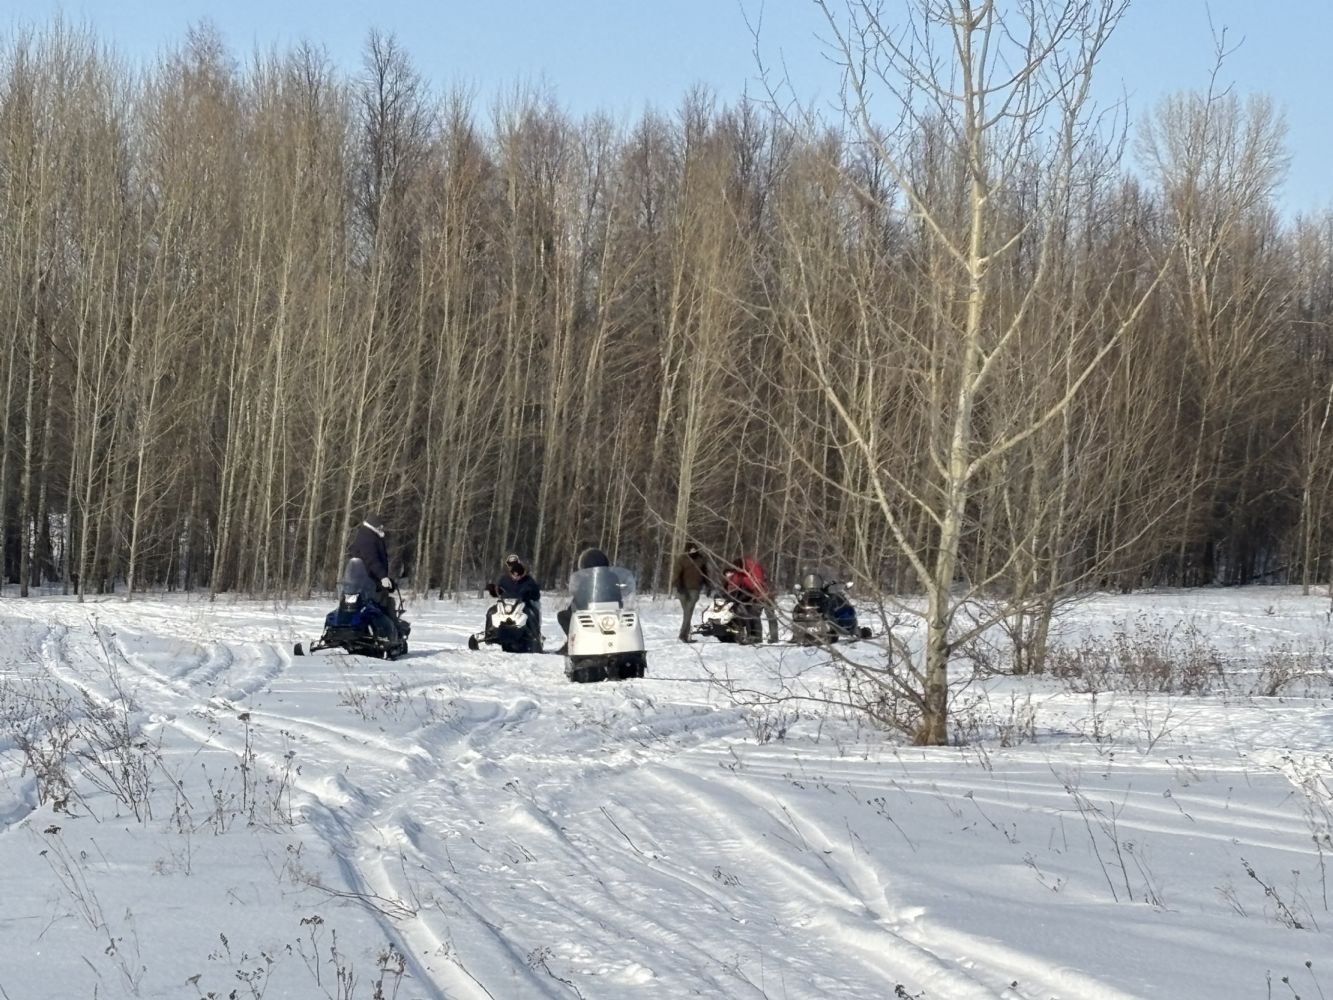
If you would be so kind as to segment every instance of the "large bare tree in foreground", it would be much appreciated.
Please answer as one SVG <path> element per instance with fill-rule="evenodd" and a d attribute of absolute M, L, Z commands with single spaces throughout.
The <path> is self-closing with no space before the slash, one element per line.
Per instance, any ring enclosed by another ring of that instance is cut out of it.
<path fill-rule="evenodd" d="M 1061 319 L 1052 306 L 1073 291 L 1066 267 L 1071 218 L 1085 209 L 1100 174 L 1116 169 L 1089 113 L 1089 87 L 1095 60 L 1125 8 L 1124 0 L 1030 0 L 1002 5 L 984 0 L 923 0 L 905 5 L 854 1 L 839 8 L 820 0 L 844 83 L 844 105 L 854 136 L 887 184 L 877 189 L 861 181 L 855 193 L 878 213 L 897 215 L 917 268 L 907 295 L 885 296 L 880 261 L 862 256 L 849 273 L 855 301 L 845 330 L 830 328 L 825 300 L 829 263 L 815 259 L 820 249 L 792 243 L 800 290 L 782 315 L 794 351 L 805 359 L 803 376 L 820 392 L 841 431 L 843 460 L 861 469 L 846 488 L 866 495 L 879 511 L 883 538 L 909 564 L 923 595 L 921 649 L 892 638 L 889 669 L 870 668 L 888 702 L 908 704 L 916 742 L 941 745 L 948 740 L 949 668 L 961 643 L 1015 609 L 978 610 L 975 600 L 1005 584 L 1022 601 L 1061 582 L 1045 577 L 1036 588 L 1014 588 L 1014 561 L 1044 542 L 1039 537 L 1011 537 L 1009 551 L 978 557 L 993 495 L 982 490 L 998 473 L 1008 488 L 1031 481 L 1036 510 L 1050 500 L 1050 462 L 1060 455 L 1071 409 L 1138 318 L 1162 271 L 1130 275 L 1110 272 L 1099 287 L 1080 291 L 1087 312 Z M 918 411 L 911 423 L 885 426 L 886 394 L 891 387 L 907 396 Z M 897 442 L 905 432 L 916 438 L 916 469 L 902 467 Z M 857 356 L 836 360 L 827 345 L 846 339 L 860 344 Z M 1030 529 L 1050 538 L 1060 511 Z"/>

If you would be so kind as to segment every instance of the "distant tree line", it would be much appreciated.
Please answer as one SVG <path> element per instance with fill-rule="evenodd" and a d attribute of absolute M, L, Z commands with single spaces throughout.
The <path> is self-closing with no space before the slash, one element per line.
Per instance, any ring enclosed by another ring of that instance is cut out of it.
<path fill-rule="evenodd" d="M 1274 208 L 1285 160 L 1282 121 L 1266 99 L 1212 91 L 1172 97 L 1135 134 L 1133 171 L 1110 135 L 1008 145 L 1032 159 L 983 166 L 1003 137 L 964 143 L 949 116 L 912 115 L 907 128 L 809 124 L 752 102 L 725 107 L 701 89 L 628 123 L 568 115 L 547 95 L 518 89 L 482 107 L 461 92 L 438 98 L 393 39 L 372 34 L 360 70 L 346 75 L 310 45 L 238 62 L 206 28 L 144 72 L 131 71 L 88 33 L 59 24 L 4 38 L 0 69 L 0 524 L 5 581 L 92 593 L 112 588 L 304 593 L 336 580 L 349 531 L 371 507 L 387 515 L 398 565 L 418 588 L 473 588 L 515 550 L 549 583 L 561 579 L 581 547 L 596 542 L 659 588 L 687 535 L 722 555 L 755 550 L 782 584 L 813 563 L 836 563 L 883 591 L 914 592 L 943 532 L 959 554 L 944 572 L 989 589 L 1328 580 L 1333 541 L 1333 214 L 1285 219 Z M 970 431 L 993 445 L 962 468 L 953 415 L 965 403 Z M 951 252 L 950 233 L 978 235 L 972 254 Z"/>

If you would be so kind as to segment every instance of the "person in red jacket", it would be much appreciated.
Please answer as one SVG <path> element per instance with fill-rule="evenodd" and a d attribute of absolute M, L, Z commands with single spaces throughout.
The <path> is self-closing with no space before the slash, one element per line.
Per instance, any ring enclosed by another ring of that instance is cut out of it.
<path fill-rule="evenodd" d="M 774 598 L 767 585 L 763 568 L 754 556 L 745 556 L 735 560 L 723 575 L 723 584 L 726 591 L 755 614 L 762 610 L 768 624 L 768 643 L 778 642 L 778 630 Z"/>

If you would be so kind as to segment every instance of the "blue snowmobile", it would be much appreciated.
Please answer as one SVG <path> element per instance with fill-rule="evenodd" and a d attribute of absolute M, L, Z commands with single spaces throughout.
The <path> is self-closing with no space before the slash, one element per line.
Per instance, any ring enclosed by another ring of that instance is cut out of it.
<path fill-rule="evenodd" d="M 819 645 L 872 637 L 871 629 L 859 625 L 856 611 L 845 593 L 852 585 L 825 580 L 819 573 L 807 573 L 796 589 L 797 600 L 792 613 L 792 641 L 799 645 Z"/>
<path fill-rule="evenodd" d="M 360 558 L 351 558 L 348 563 L 339 586 L 339 606 L 326 616 L 323 635 L 309 648 L 311 653 L 338 647 L 349 653 L 391 660 L 406 654 L 410 624 L 402 618 L 404 607 L 395 588 L 395 612 L 391 615 L 376 601 L 376 587 Z M 292 652 L 299 657 L 306 654 L 299 641 Z"/>

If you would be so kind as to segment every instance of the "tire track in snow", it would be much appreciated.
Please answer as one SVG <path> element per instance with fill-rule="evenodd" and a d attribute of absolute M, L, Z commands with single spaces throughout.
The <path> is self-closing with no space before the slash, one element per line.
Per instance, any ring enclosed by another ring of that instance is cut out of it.
<path fill-rule="evenodd" d="M 422 966 L 410 940 L 401 931 L 400 922 L 374 904 L 376 898 L 386 899 L 350 861 L 359 842 L 355 825 L 349 828 L 341 816 L 354 816 L 358 807 L 367 808 L 358 785 L 340 794 L 335 808 L 325 802 L 331 791 L 340 791 L 339 778 L 349 761 L 345 759 L 326 774 L 306 775 L 291 774 L 290 781 L 302 798 L 294 804 L 309 821 L 311 829 L 336 859 L 350 895 L 361 899 L 383 934 L 403 955 L 417 987 L 433 1000 L 455 997 L 482 997 L 465 976 L 444 984 L 448 989 L 441 993 L 439 981 Z M 138 702 L 138 715 L 150 717 L 202 746 L 210 746 L 240 758 L 247 750 L 244 738 L 193 720 L 210 717 L 207 707 L 196 704 L 184 692 L 127 653 L 124 662 L 129 665 L 134 681 L 159 697 L 150 706 Z M 86 685 L 88 678 L 73 667 L 71 658 L 64 653 L 52 653 L 46 657 L 48 670 L 60 681 L 89 691 L 90 696 L 109 704 L 111 699 Z M 252 747 L 256 764 L 272 773 L 282 773 L 285 758 L 264 747 Z M 251 732 L 262 732 L 265 727 L 255 724 L 254 714 L 250 714 Z M 383 765 L 387 756 L 375 753 L 368 759 Z M 58 642 L 65 631 L 63 626 L 51 626 Z M 330 739 L 324 744 L 331 749 L 344 749 Z M 223 705 L 227 711 L 236 711 L 236 706 Z M 47 651 L 50 643 L 44 640 L 43 647 Z"/>
<path fill-rule="evenodd" d="M 433 783 L 406 791 L 389 814 L 375 820 L 387 849 L 365 863 L 379 868 L 371 883 L 386 886 L 382 894 L 402 896 L 413 892 L 404 870 L 438 864 L 439 845 L 448 860 L 461 848 L 456 871 L 435 874 L 435 888 L 455 917 L 465 920 L 461 928 L 442 912 L 421 912 L 421 953 L 446 953 L 451 939 L 469 964 L 507 978 L 517 974 L 529 979 L 534 995 L 568 995 L 554 978 L 535 977 L 517 940 L 557 942 L 558 958 L 593 967 L 596 978 L 579 983 L 586 995 L 620 996 L 645 982 L 698 981 L 700 968 L 721 967 L 721 961 L 696 948 L 697 925 L 657 930 L 621 899 L 642 875 L 643 858 L 636 856 L 621 864 L 615 860 L 622 850 L 602 817 L 595 837 L 582 832 L 573 838 L 533 800 L 514 800 L 518 790 L 500 791 L 495 776 L 516 763 L 536 766 L 541 778 L 554 780 L 559 788 L 592 780 L 616 780 L 644 762 L 642 749 L 626 750 L 613 736 L 614 760 L 592 752 L 555 758 L 547 742 L 537 743 L 543 752 L 533 756 L 521 730 L 541 713 L 536 691 L 506 698 L 485 697 L 471 690 L 452 699 L 464 717 L 434 729 L 433 753 L 450 764 Z M 445 830 L 431 831 L 416 820 L 417 803 L 439 797 L 441 784 L 458 807 Z M 487 845 L 511 844 L 514 861 L 500 857 L 507 848 L 497 846 L 495 855 L 469 838 L 467 823 L 484 815 Z M 713 995 L 749 996 L 734 978 L 713 980 Z M 601 946 L 580 959 L 578 941 L 614 941 L 611 958 Z M 534 836 L 537 859 L 524 870 L 521 855 L 530 853 Z M 669 974 L 664 981 L 651 971 L 669 961 Z M 614 982 L 614 993 L 594 994 L 606 982 Z M 524 899 L 517 918 L 511 911 L 514 898 Z M 614 888 L 608 870 L 621 872 Z"/>
<path fill-rule="evenodd" d="M 507 757 L 525 746 L 511 737 L 541 712 L 537 697 L 491 698 L 472 693 L 454 699 L 464 718 L 433 730 L 431 748 L 438 764 L 413 771 L 414 787 L 399 790 L 381 777 L 396 769 L 388 739 L 369 749 L 344 731 L 214 697 L 199 705 L 179 674 L 192 675 L 211 653 L 169 678 L 161 674 L 166 662 L 128 647 L 139 636 L 126 627 L 119 648 L 137 703 L 192 739 L 237 754 L 244 751 L 240 736 L 195 723 L 192 711 L 250 712 L 251 732 L 262 738 L 269 729 L 287 730 L 319 744 L 325 759 L 296 782 L 314 831 L 337 857 L 347 889 L 373 900 L 412 900 L 408 865 L 435 862 L 413 816 L 412 802 L 445 782 L 461 790 L 464 811 L 492 814 L 496 797 L 491 785 Z M 726 948 L 746 947 L 748 926 L 759 919 L 762 906 L 742 904 L 718 882 L 706 883 L 690 865 L 642 854 L 654 842 L 626 816 L 616 816 L 636 844 L 612 828 L 612 817 L 590 814 L 565 829 L 536 802 L 512 809 L 501 827 L 544 857 L 540 872 L 505 875 L 500 861 L 484 878 L 500 887 L 521 885 L 544 904 L 542 916 L 565 961 L 586 974 L 589 991 L 649 973 L 661 984 L 699 978 L 701 969 L 710 971 L 709 989 L 720 996 L 762 995 L 739 972 L 725 974 Z M 461 968 L 472 963 L 488 982 L 487 970 L 506 969 L 522 978 L 528 995 L 563 995 L 563 986 L 530 970 L 505 913 L 504 894 L 481 885 L 439 889 L 453 913 L 419 907 L 415 915 L 379 915 L 387 937 L 401 939 L 404 954 L 422 963 L 420 977 L 462 997 L 491 995 Z M 636 755 L 618 742 L 618 732 L 603 734 L 614 753 L 598 755 L 592 766 L 565 764 L 556 777 L 565 783 L 585 773 L 610 783 L 681 748 L 663 746 L 656 754 Z M 711 914 L 729 912 L 739 945 L 695 940 L 698 922 L 690 918 L 696 905 Z M 606 972 L 602 950 L 581 948 L 583 942 L 609 940 L 620 955 L 620 967 Z M 745 843 L 729 845 L 720 831 L 704 838 L 717 853 L 745 853 Z M 257 740 L 257 759 L 272 768 L 280 762 L 270 743 Z M 383 839 L 400 840 L 399 850 L 366 851 L 379 830 Z M 748 946 L 761 954 L 769 931 L 762 929 Z M 261 678 L 272 672 L 272 659 L 250 675 Z M 795 985 L 787 996 L 826 996 L 820 989 L 803 995 Z M 242 648 L 236 670 L 252 669 Z M 801 983 L 803 970 L 793 965 L 789 979 Z M 853 894 L 836 900 L 839 906 L 855 905 Z M 359 773 L 355 784 L 341 775 L 350 769 Z M 462 764 L 458 775 L 446 775 L 444 769 Z"/>
<path fill-rule="evenodd" d="M 231 643 L 191 643 L 188 664 L 132 647 L 142 636 L 137 625 L 117 625 L 124 633 L 117 657 L 122 688 L 144 717 L 168 726 L 198 744 L 240 756 L 247 748 L 235 728 L 211 723 L 212 714 L 248 712 L 257 764 L 275 771 L 281 764 L 278 749 L 265 735 L 275 729 L 321 742 L 323 760 L 292 781 L 313 831 L 339 860 L 347 890 L 368 900 L 410 898 L 413 890 L 403 872 L 410 862 L 433 864 L 436 859 L 416 848 L 397 857 L 365 856 L 364 845 L 376 843 L 386 810 L 392 812 L 397 801 L 410 802 L 417 791 L 451 783 L 446 768 L 456 771 L 464 786 L 485 788 L 509 756 L 511 736 L 541 712 L 540 700 L 528 695 L 498 698 L 470 691 L 455 700 L 465 714 L 463 719 L 429 728 L 429 754 L 423 761 L 419 745 L 413 747 L 410 783 L 378 780 L 396 767 L 388 754 L 395 749 L 386 737 L 368 749 L 347 732 L 214 695 L 198 698 L 197 678 L 207 675 L 223 679 L 249 668 L 259 683 L 240 681 L 230 691 L 255 691 L 277 672 L 274 658 L 249 665 L 244 646 L 233 653 Z M 384 932 L 412 962 L 417 980 L 458 997 L 504 996 L 515 975 L 528 986 L 525 995 L 566 995 L 568 989 L 543 973 L 535 973 L 504 930 L 504 911 L 473 906 L 466 893 L 457 893 L 457 915 L 441 924 L 439 911 L 423 910 L 413 917 L 377 915 Z M 99 694 L 104 701 L 116 695 L 87 656 L 51 655 L 54 676 Z M 490 982 L 489 973 L 502 969 L 506 988 L 494 995 L 470 977 L 469 964 Z M 634 767 L 634 754 L 616 746 L 615 767 Z M 96 654 L 97 636 L 81 635 L 85 653 Z M 488 799 L 469 793 L 472 806 L 489 809 Z M 414 824 L 409 812 L 402 830 Z"/>
<path fill-rule="evenodd" d="M 394 925 L 404 945 L 429 977 L 425 981 L 443 983 L 450 996 L 472 1000 L 500 1000 L 513 994 L 516 976 L 525 996 L 564 996 L 536 975 L 499 929 L 501 919 L 474 905 L 467 895 L 453 891 L 445 882 L 435 884 L 453 902 L 454 914 L 465 917 L 465 926 L 456 934 L 442 909 L 414 904 L 398 915 Z M 336 812 L 321 808 L 311 817 L 324 839 L 336 849 L 347 881 L 360 884 L 371 898 L 404 901 L 418 899 L 419 887 L 410 883 L 406 873 L 409 863 L 424 871 L 436 860 L 423 850 L 408 803 L 415 796 L 428 795 L 442 783 L 449 783 L 444 769 L 459 761 L 437 756 L 433 775 L 420 775 L 414 784 L 361 802 L 358 808 Z M 469 699 L 475 713 L 443 728 L 453 730 L 459 745 L 472 754 L 494 742 L 494 734 L 532 719 L 541 709 L 531 698 L 520 697 L 506 701 Z M 478 963 L 507 969 L 505 991 L 493 994 L 467 967 Z M 467 953 L 456 942 L 465 935 Z"/>
<path fill-rule="evenodd" d="M 653 770 L 651 777 L 661 790 L 662 801 L 697 801 L 699 814 L 727 816 L 730 839 L 719 841 L 737 864 L 769 874 L 768 892 L 775 906 L 784 913 L 791 936 L 817 934 L 827 955 L 855 956 L 869 987 L 883 996 L 903 980 L 929 987 L 929 995 L 947 996 L 952 1000 L 993 1000 L 997 992 L 965 970 L 956 969 L 949 961 L 903 938 L 898 928 L 916 918 L 919 909 L 894 902 L 884 891 L 869 892 L 829 860 L 835 848 L 805 831 L 805 821 L 769 791 L 744 778 L 729 780 L 726 789 L 719 789 L 715 782 L 668 767 Z M 750 808 L 735 808 L 738 797 Z"/>
<path fill-rule="evenodd" d="M 51 655 L 51 646 L 60 642 L 59 636 L 53 636 L 50 627 L 40 627 L 38 622 L 26 615 L 14 615 L 18 625 L 18 635 L 5 635 L 3 642 L 6 649 L 31 651 L 37 655 L 35 663 L 25 657 L 20 660 L 26 666 L 4 667 L 4 680 L 7 688 L 11 674 L 18 684 L 14 689 L 16 700 L 3 706 L 8 714 L 6 720 L 6 732 L 0 740 L 0 761 L 18 760 L 20 772 L 12 777 L 3 776 L 3 786 L 11 796 L 0 802 L 0 837 L 17 829 L 40 808 L 38 779 L 31 771 L 26 755 L 20 749 L 19 742 L 8 738 L 9 732 L 16 732 L 33 720 L 19 715 L 19 709 L 36 707 L 21 694 L 25 680 L 31 679 L 33 665 L 45 673 L 47 657 Z M 9 632 L 10 621 L 3 621 L 5 632 Z M 41 636 L 34 640 L 34 632 Z"/>
<path fill-rule="evenodd" d="M 804 932 L 815 931 L 825 938 L 830 952 L 851 949 L 867 969 L 874 970 L 885 990 L 904 980 L 931 996 L 945 996 L 953 1000 L 994 1000 L 995 996 L 1042 997 L 1071 994 L 1083 1000 L 1135 1000 L 1131 995 L 1075 970 L 1053 966 L 1038 957 L 937 923 L 923 907 L 894 897 L 892 876 L 828 827 L 831 817 L 779 800 L 771 791 L 748 780 L 729 781 L 725 789 L 697 774 L 669 769 L 656 769 L 651 776 L 662 784 L 665 796 L 716 802 L 743 840 L 741 857 L 762 859 L 764 869 L 781 874 L 777 898 L 795 900 L 811 912 L 802 922 Z M 790 843 L 776 849 L 770 831 L 756 825 L 757 816 L 774 827 L 787 827 L 807 849 L 793 853 Z M 1013 990 L 1011 970 L 1022 970 L 1023 989 Z M 747 799 L 753 809 L 735 809 L 734 798 Z"/>
<path fill-rule="evenodd" d="M 580 984 L 586 995 L 618 996 L 646 981 L 656 983 L 659 997 L 667 983 L 697 983 L 702 970 L 710 970 L 707 995 L 763 996 L 762 989 L 744 979 L 737 951 L 762 956 L 767 952 L 769 916 L 764 906 L 739 907 L 731 889 L 721 886 L 722 872 L 708 880 L 695 874 L 692 857 L 682 863 L 645 853 L 652 840 L 640 827 L 633 828 L 633 844 L 625 836 L 631 820 L 600 811 L 558 819 L 534 797 L 515 789 L 507 800 L 485 790 L 496 763 L 485 756 L 469 760 L 461 795 L 474 814 L 486 814 L 488 845 L 509 836 L 521 850 L 536 853 L 543 875 L 533 875 L 497 860 L 478 884 L 462 887 L 472 911 L 481 913 L 485 927 L 505 919 L 505 901 L 523 898 L 521 922 L 510 931 L 531 941 L 556 941 L 566 960 L 587 977 Z M 582 798 L 589 777 L 613 793 L 617 782 L 637 781 L 642 768 L 680 752 L 682 746 L 664 746 L 652 753 L 627 754 L 617 732 L 604 734 L 619 752 L 608 766 L 590 750 L 592 761 L 564 760 L 555 775 L 540 769 L 531 778 L 544 787 L 543 798 L 573 790 Z M 699 941 L 699 908 L 714 920 L 719 912 L 730 914 L 736 941 Z M 785 996 L 814 998 L 832 995 L 825 989 L 796 986 L 810 977 L 808 964 L 789 975 Z M 490 740 L 513 727 L 494 727 L 470 733 L 462 742 L 469 750 L 491 751 Z M 495 747 L 516 758 L 528 747 L 516 741 Z M 580 952 L 579 941 L 610 942 L 590 955 Z M 618 957 L 620 969 L 605 970 L 607 949 Z M 419 833 L 405 828 L 402 836 L 420 848 Z M 859 995 L 877 998 L 883 995 L 878 982 Z M 612 993 L 595 993 L 607 978 L 616 980 Z M 465 871 L 477 858 L 459 856 L 458 870 Z M 408 804 L 402 828 L 415 826 Z M 711 830 L 699 839 L 705 844 L 722 835 Z M 687 727 L 697 724 L 691 713 L 681 720 Z M 632 689 L 610 689 L 632 697 Z M 683 908 L 682 897 L 695 903 Z"/>
<path fill-rule="evenodd" d="M 37 782 L 34 777 L 28 776 L 21 781 L 14 797 L 7 803 L 0 803 L 0 836 L 5 835 L 19 826 L 39 808 Z"/>
<path fill-rule="evenodd" d="M 555 955 L 570 964 L 569 975 L 577 976 L 584 996 L 620 997 L 626 990 L 649 983 L 689 983 L 707 987 L 704 996 L 761 996 L 743 989 L 735 980 L 700 970 L 721 969 L 723 962 L 695 943 L 698 925 L 675 915 L 674 909 L 641 910 L 637 890 L 647 870 L 656 878 L 679 886 L 690 881 L 664 864 L 651 863 L 613 841 L 614 831 L 601 840 L 582 834 L 573 836 L 533 802 L 518 801 L 488 823 L 490 845 L 507 835 L 515 857 L 506 860 L 498 849 L 480 848 L 492 855 L 489 865 L 472 865 L 473 851 L 449 873 L 456 877 L 474 869 L 482 874 L 455 887 L 453 878 L 438 879 L 435 887 L 446 895 L 450 906 L 484 932 L 466 937 L 467 950 L 491 969 L 523 969 L 528 963 L 515 941 L 547 942 Z M 421 834 L 407 817 L 399 816 L 389 825 L 399 836 L 424 854 Z M 727 909 L 722 900 L 690 883 L 690 891 L 705 898 L 705 906 L 713 913 Z M 540 995 L 568 995 L 553 979 L 538 979 L 534 987 Z M 524 901 L 520 912 L 513 913 L 507 904 L 518 897 Z M 394 876 L 387 863 L 383 862 L 387 879 Z"/>
<path fill-rule="evenodd" d="M 171 680 L 181 686 L 183 690 L 199 693 L 200 688 L 215 686 L 218 680 L 232 669 L 236 658 L 227 642 L 215 642 L 195 645 L 201 651 L 194 661 L 186 660 L 170 676 Z"/>
<path fill-rule="evenodd" d="M 341 776 L 353 766 L 371 768 L 373 773 L 406 774 L 423 779 L 433 772 L 432 761 L 415 742 L 402 746 L 379 733 L 328 724 L 241 703 L 225 695 L 212 695 L 202 702 L 194 698 L 196 691 L 158 673 L 149 661 L 129 647 L 118 632 L 115 639 L 117 651 L 137 684 L 152 687 L 160 696 L 151 717 L 167 723 L 203 745 L 212 745 L 240 757 L 247 749 L 243 741 L 222 738 L 219 733 L 184 720 L 207 717 L 218 710 L 247 720 L 253 741 L 249 748 L 258 762 L 274 774 L 284 773 L 292 742 L 307 744 L 302 761 L 323 766 L 324 778 L 300 778 L 296 785 L 308 795 L 335 793 L 342 803 L 349 799 L 348 783 Z M 269 651 L 258 670 L 249 673 L 251 678 L 267 678 L 281 673 L 282 657 Z M 201 659 L 204 663 L 244 664 L 244 657 L 239 657 L 225 644 L 216 644 L 226 652 L 215 655 L 209 648 Z M 324 752 L 324 760 L 310 749 L 310 745 Z M 244 683 L 232 691 L 246 689 Z"/>
<path fill-rule="evenodd" d="M 969 976 L 988 981 L 983 996 L 993 996 L 996 989 L 1015 997 L 1072 995 L 1084 1000 L 1136 1000 L 1132 995 L 1088 975 L 1064 966 L 1053 966 L 1042 958 L 947 925 L 929 916 L 929 910 L 893 901 L 892 880 L 881 866 L 874 864 L 867 853 L 836 846 L 839 832 L 829 828 L 829 817 L 797 806 L 790 811 L 794 822 L 803 826 L 807 839 L 815 838 L 814 846 L 823 853 L 826 864 L 841 882 L 868 903 L 884 899 L 894 913 L 889 922 L 894 937 L 930 960 L 917 970 L 921 987 L 945 990 L 944 996 L 954 996 L 952 983 L 940 981 L 936 968 L 952 968 Z M 1034 979 L 1039 986 L 1033 994 L 1027 986 Z M 1021 991 L 1007 984 L 1022 981 L 1024 986 Z"/>

